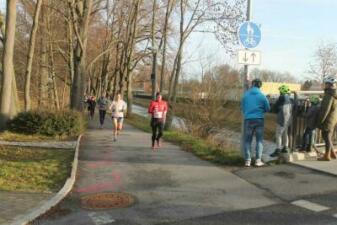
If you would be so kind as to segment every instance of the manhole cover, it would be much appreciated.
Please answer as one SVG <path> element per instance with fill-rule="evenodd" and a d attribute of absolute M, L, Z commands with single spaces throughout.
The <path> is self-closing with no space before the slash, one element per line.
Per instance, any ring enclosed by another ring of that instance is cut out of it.
<path fill-rule="evenodd" d="M 87 195 L 81 198 L 81 206 L 86 209 L 91 209 L 95 210 L 100 209 L 123 208 L 128 207 L 134 204 L 135 200 L 135 199 L 132 195 L 125 193 L 97 193 L 99 194 L 95 194 Z"/>

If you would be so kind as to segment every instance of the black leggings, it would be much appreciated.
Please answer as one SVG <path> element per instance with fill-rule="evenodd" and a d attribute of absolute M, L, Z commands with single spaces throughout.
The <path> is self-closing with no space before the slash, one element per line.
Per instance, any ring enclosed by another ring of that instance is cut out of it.
<path fill-rule="evenodd" d="M 326 152 L 327 152 L 331 150 L 333 151 L 334 149 L 333 142 L 332 138 L 333 140 L 333 131 L 322 131 L 322 136 L 325 142 L 325 146 Z"/>
<path fill-rule="evenodd" d="M 93 118 L 95 113 L 95 109 L 93 108 L 94 109 L 90 108 L 89 111 L 89 112 L 91 119 Z"/>
<path fill-rule="evenodd" d="M 101 125 L 105 124 L 104 123 L 106 112 L 106 110 L 99 110 L 100 122 Z"/>
<path fill-rule="evenodd" d="M 164 124 L 162 120 L 160 119 L 153 118 L 151 119 L 152 135 L 152 145 L 156 144 L 155 143 L 155 141 L 159 141 L 163 134 Z"/>

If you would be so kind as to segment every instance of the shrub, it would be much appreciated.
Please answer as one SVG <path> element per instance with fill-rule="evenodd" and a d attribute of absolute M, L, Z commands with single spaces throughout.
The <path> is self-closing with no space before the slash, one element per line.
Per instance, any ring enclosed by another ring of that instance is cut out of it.
<path fill-rule="evenodd" d="M 78 135 L 84 131 L 86 126 L 86 121 L 84 116 L 80 112 L 72 111 L 44 112 L 40 111 L 32 111 L 28 112 L 24 112 L 17 115 L 14 119 L 9 122 L 8 127 L 10 131 L 18 133 L 22 133 L 31 135 L 38 134 L 48 136 L 73 136 Z"/>
<path fill-rule="evenodd" d="M 33 112 L 22 112 L 18 114 L 15 118 L 10 121 L 9 122 L 8 127 L 10 131 L 18 133 L 29 134 L 34 134 L 39 133 L 40 128 L 43 124 L 43 120 L 44 120 L 43 116 L 41 113 L 35 112 L 31 111 Z"/>

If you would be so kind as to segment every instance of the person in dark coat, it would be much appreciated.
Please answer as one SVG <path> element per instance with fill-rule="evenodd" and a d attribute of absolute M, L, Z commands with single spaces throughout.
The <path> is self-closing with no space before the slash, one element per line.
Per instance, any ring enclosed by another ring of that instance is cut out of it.
<path fill-rule="evenodd" d="M 320 100 L 319 96 L 310 96 L 310 105 L 308 108 L 307 112 L 305 113 L 306 127 L 303 137 L 302 142 L 302 146 L 301 151 L 306 152 L 311 152 L 314 147 L 316 136 L 317 121 L 320 110 Z"/>
<path fill-rule="evenodd" d="M 290 125 L 291 127 L 292 120 L 293 106 L 293 102 L 291 98 L 290 97 L 290 90 L 288 86 L 286 85 L 282 85 L 279 87 L 280 95 L 273 108 L 273 111 L 277 113 L 277 117 L 276 138 L 276 143 L 277 147 L 274 152 L 269 156 L 274 157 L 278 157 L 280 153 L 288 153 L 289 151 L 289 137 L 288 132 Z"/>
<path fill-rule="evenodd" d="M 335 127 L 337 123 L 337 95 L 336 88 L 337 78 L 334 76 L 327 76 L 324 80 L 325 87 L 323 101 L 322 99 L 321 107 L 318 119 L 318 126 L 322 132 L 322 136 L 325 142 L 325 153 L 323 157 L 318 159 L 320 160 L 329 161 L 336 158 L 336 155 L 334 151 L 333 140 L 333 134 Z"/>
<path fill-rule="evenodd" d="M 96 104 L 96 100 L 95 96 L 90 96 L 87 100 L 86 102 L 88 106 L 89 118 L 92 119 L 93 119 L 95 111 Z"/>

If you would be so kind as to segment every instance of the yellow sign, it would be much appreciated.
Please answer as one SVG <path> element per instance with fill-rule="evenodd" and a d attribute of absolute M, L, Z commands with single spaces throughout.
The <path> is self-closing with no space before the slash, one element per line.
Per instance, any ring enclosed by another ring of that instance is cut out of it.
<path fill-rule="evenodd" d="M 261 88 L 261 91 L 266 95 L 274 95 L 279 94 L 279 90 L 278 90 L 280 86 L 284 84 L 288 86 L 291 91 L 300 91 L 301 89 L 301 84 L 288 83 L 284 83 L 268 82 L 263 82 L 263 84 Z"/>

